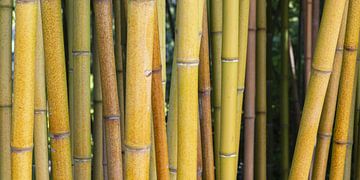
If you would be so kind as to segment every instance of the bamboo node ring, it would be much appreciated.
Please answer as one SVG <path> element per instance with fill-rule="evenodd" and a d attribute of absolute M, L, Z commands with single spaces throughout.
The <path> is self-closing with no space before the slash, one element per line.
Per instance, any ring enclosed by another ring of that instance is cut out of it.
<path fill-rule="evenodd" d="M 60 139 L 66 138 L 70 136 L 70 132 L 67 132 L 63 133 L 55 134 L 49 133 L 50 138 L 57 140 Z"/>
<path fill-rule="evenodd" d="M 5 105 L 0 105 L 0 108 L 12 108 L 12 104 L 3 104 Z"/>
<path fill-rule="evenodd" d="M 225 63 L 230 63 L 235 62 L 236 63 L 240 60 L 237 58 L 222 58 L 222 61 L 220 62 Z"/>
<path fill-rule="evenodd" d="M 11 152 L 14 153 L 22 153 L 29 152 L 33 150 L 33 145 L 29 146 L 31 147 L 26 147 L 22 148 L 16 147 L 11 146 Z"/>
<path fill-rule="evenodd" d="M 236 153 L 225 154 L 219 153 L 219 156 L 222 158 L 232 158 L 237 157 Z"/>
<path fill-rule="evenodd" d="M 125 152 L 135 152 L 137 153 L 150 152 L 151 146 L 152 145 L 150 145 L 143 147 L 135 147 L 127 145 L 124 145 Z"/>
<path fill-rule="evenodd" d="M 91 52 L 89 51 L 74 51 L 73 49 L 72 54 L 74 56 L 91 56 Z"/>
<path fill-rule="evenodd" d="M 120 120 L 120 115 L 106 115 L 108 116 L 103 116 L 103 119 L 106 120 L 115 121 Z"/>
<path fill-rule="evenodd" d="M 34 112 L 34 114 L 46 114 L 47 110 L 45 109 L 35 109 Z"/>
<path fill-rule="evenodd" d="M 77 163 L 84 163 L 88 162 L 92 160 L 92 157 L 79 157 L 73 156 L 74 162 Z"/>

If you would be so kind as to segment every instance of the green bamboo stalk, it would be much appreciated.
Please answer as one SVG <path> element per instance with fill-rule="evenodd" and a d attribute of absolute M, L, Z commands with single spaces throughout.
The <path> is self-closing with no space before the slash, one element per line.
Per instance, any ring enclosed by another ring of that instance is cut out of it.
<path fill-rule="evenodd" d="M 61 11 L 61 0 L 41 0 L 44 44 L 46 76 L 47 95 L 49 111 L 49 130 L 51 141 L 52 178 L 57 179 L 72 179 L 71 156 L 71 150 L 69 116 L 67 93 L 65 62 L 64 46 Z"/>
<path fill-rule="evenodd" d="M 36 41 L 36 45 L 35 76 L 35 96 L 34 113 L 35 117 L 34 124 L 34 144 L 35 168 L 36 180 L 49 180 L 49 171 L 48 148 L 47 118 L 46 88 L 45 77 L 45 61 L 44 57 L 43 36 L 42 30 L 41 11 L 41 7 L 38 1 L 38 13 Z"/>
<path fill-rule="evenodd" d="M 210 26 L 211 46 L 212 66 L 213 80 L 212 84 L 213 92 L 212 96 L 213 96 L 214 120 L 214 153 L 215 161 L 216 179 L 220 179 L 220 160 L 219 156 L 220 144 L 220 136 L 221 100 L 221 59 L 222 37 L 222 19 L 223 13 L 222 0 L 210 0 Z"/>
<path fill-rule="evenodd" d="M 255 173 L 255 179 L 262 180 L 266 180 L 266 110 L 267 106 L 266 97 L 266 61 L 266 0 L 257 0 L 257 5 L 256 16 L 257 20 L 256 25 L 257 25 L 256 42 L 256 73 L 256 109 L 255 132 Z"/>
<path fill-rule="evenodd" d="M 314 167 L 312 175 L 312 179 L 325 179 L 326 175 L 326 171 L 330 147 L 330 144 L 335 116 L 336 106 L 338 91 L 341 70 L 343 54 L 343 48 L 345 35 L 347 15 L 348 5 L 348 1 L 347 1 L 342 19 L 342 22 L 337 43 L 336 51 L 334 59 L 333 70 L 331 75 L 325 98 L 324 106 L 322 112 L 318 131 L 316 149 L 315 154 Z"/>
<path fill-rule="evenodd" d="M 15 13 L 16 15 L 16 24 L 15 55 L 14 78 L 14 97 L 12 113 L 11 130 L 11 178 L 16 180 L 19 179 L 32 179 L 32 165 L 33 143 L 34 117 L 34 106 L 35 84 L 35 70 L 36 46 L 38 1 L 33 0 L 27 1 L 21 0 L 17 0 Z"/>
<path fill-rule="evenodd" d="M 74 179 L 89 180 L 91 179 L 91 159 L 92 161 L 91 153 L 91 132 L 90 109 L 90 58 L 91 52 L 90 47 L 91 43 L 90 38 L 90 0 L 78 0 L 73 2 L 73 42 L 72 52 L 74 69 L 74 85 L 73 89 L 74 97 L 74 102 L 73 137 L 73 142 L 74 144 L 73 149 L 74 171 Z"/>
<path fill-rule="evenodd" d="M 10 138 L 12 102 L 12 63 L 11 43 L 12 35 L 12 16 L 13 0 L 2 0 L 0 3 L 0 48 L 0 111 L 0 162 L 0 179 L 11 179 L 11 173 Z"/>
<path fill-rule="evenodd" d="M 333 144 L 332 155 L 330 170 L 330 176 L 335 179 L 338 178 L 343 178 L 345 174 L 345 165 L 347 146 L 353 143 L 348 141 L 349 137 L 351 137 L 349 129 L 350 128 L 351 120 L 352 102 L 354 94 L 354 88 L 348 88 L 354 86 L 356 74 L 356 63 L 357 49 L 359 40 L 360 20 L 360 0 L 350 0 L 349 2 L 348 17 L 347 21 L 345 38 L 344 47 L 344 54 L 341 74 L 338 99 L 337 110 L 335 121 Z"/>
<path fill-rule="evenodd" d="M 107 163 L 107 175 L 109 179 L 122 179 L 123 175 L 122 167 L 121 142 L 120 122 L 122 117 L 120 115 L 118 94 L 116 82 L 116 72 L 113 41 L 112 24 L 112 9 L 111 0 L 94 0 L 95 24 L 96 36 L 95 34 L 97 48 L 96 47 L 100 63 L 101 84 L 103 104 L 103 119 L 105 134 L 106 157 Z"/>
<path fill-rule="evenodd" d="M 337 41 L 337 37 L 339 34 L 343 12 L 344 12 L 345 0 L 340 1 L 327 1 L 325 2 L 322 20 L 313 59 L 312 70 L 306 96 L 301 120 L 291 168 L 290 172 L 289 179 L 299 179 L 304 180 L 309 178 L 309 172 L 312 160 L 314 148 L 316 141 L 316 136 L 319 124 L 322 108 L 324 101 L 328 84 L 330 78 Z"/>
<path fill-rule="evenodd" d="M 358 142 L 357 143 L 357 151 L 355 151 L 356 156 L 355 157 L 354 159 L 355 163 L 354 173 L 354 177 L 355 179 L 359 179 L 360 177 L 360 171 L 359 173 L 360 168 L 359 163 L 360 165 L 360 156 L 356 153 L 358 153 L 360 149 L 359 134 L 360 136 L 359 128 L 360 108 L 360 73 L 358 72 L 357 81 L 356 98 L 355 116 L 355 121 L 356 121 L 355 125 L 358 130 L 358 133 L 356 137 Z M 360 52 L 358 49 L 357 61 L 360 61 Z M 360 63 L 358 63 L 358 70 L 359 72 L 360 67 Z"/>

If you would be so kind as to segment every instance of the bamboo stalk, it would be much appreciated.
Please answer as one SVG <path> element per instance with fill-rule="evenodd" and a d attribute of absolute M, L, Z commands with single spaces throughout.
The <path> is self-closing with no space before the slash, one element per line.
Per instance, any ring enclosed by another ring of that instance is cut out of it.
<path fill-rule="evenodd" d="M 200 110 L 201 108 L 200 114 L 201 144 L 202 150 L 203 178 L 207 180 L 214 180 L 214 161 L 213 146 L 211 114 L 211 101 L 210 96 L 211 92 L 210 77 L 209 52 L 208 31 L 207 5 L 207 2 L 204 5 L 202 25 L 202 35 L 200 48 L 199 77 L 199 96 Z"/>
<path fill-rule="evenodd" d="M 347 15 L 348 3 L 346 3 L 344 13 L 342 18 L 342 22 L 337 43 L 336 51 L 334 59 L 333 70 L 329 82 L 325 98 L 324 106 L 322 112 L 318 131 L 316 149 L 315 154 L 314 167 L 312 175 L 312 179 L 325 179 L 326 175 L 326 170 L 328 159 L 331 138 L 333 129 L 333 125 L 335 116 L 336 105 L 338 93 L 339 83 L 342 63 L 343 53 L 343 48 L 345 35 Z"/>
<path fill-rule="evenodd" d="M 166 96 L 166 76 L 167 78 L 166 69 L 166 3 L 165 1 L 167 0 L 159 0 L 155 1 L 157 2 L 158 19 L 158 23 L 160 43 L 161 64 L 161 71 L 163 95 L 164 101 L 165 106 L 166 104 L 166 100 L 165 102 Z"/>
<path fill-rule="evenodd" d="M 311 0 L 313 1 L 312 4 L 312 52 L 314 52 L 315 48 L 315 47 L 317 36 L 319 29 L 321 9 L 320 6 L 320 0 Z"/>
<path fill-rule="evenodd" d="M 262 180 L 266 180 L 266 120 L 266 110 L 267 106 L 266 97 L 266 86 L 267 88 L 266 81 L 266 33 L 266 0 L 257 0 L 256 19 L 257 17 L 256 26 L 256 55 L 257 53 L 256 60 L 256 105 L 255 136 L 255 173 L 255 179 Z"/>
<path fill-rule="evenodd" d="M 352 142 L 347 142 L 350 135 L 349 129 L 351 120 L 351 113 L 352 101 L 354 93 L 354 88 L 348 88 L 354 86 L 354 82 L 356 78 L 356 63 L 357 49 L 359 40 L 360 20 L 360 0 L 350 0 L 349 3 L 348 17 L 347 21 L 345 38 L 344 47 L 344 54 L 341 75 L 340 80 L 338 100 L 336 117 L 335 122 L 333 144 L 332 156 L 330 170 L 330 176 L 334 178 L 342 178 L 345 174 L 344 170 L 345 164 L 346 150 L 348 145 L 352 144 Z"/>
<path fill-rule="evenodd" d="M 213 80 L 212 84 L 213 92 L 212 96 L 213 100 L 213 107 L 214 111 L 213 115 L 214 121 L 214 153 L 215 161 L 216 179 L 220 179 L 220 160 L 219 156 L 220 144 L 220 139 L 221 105 L 221 59 L 222 37 L 222 20 L 223 12 L 222 14 L 223 9 L 222 0 L 210 0 L 210 28 L 211 44 L 212 68 Z"/>
<path fill-rule="evenodd" d="M 74 40 L 72 52 L 74 67 L 74 87 L 73 91 L 74 95 L 74 114 L 73 125 L 74 129 L 73 141 L 74 145 L 73 149 L 74 171 L 74 179 L 80 179 L 82 180 L 91 179 L 91 159 L 92 161 L 91 153 L 91 132 L 90 109 L 90 57 L 91 53 L 90 46 L 90 0 L 76 0 L 73 5 L 73 36 Z"/>
<path fill-rule="evenodd" d="M 49 180 L 49 171 L 48 148 L 48 144 L 47 121 L 47 111 L 46 94 L 45 71 L 45 62 L 44 55 L 43 38 L 41 16 L 41 7 L 39 1 L 38 2 L 37 26 L 36 43 L 35 78 L 35 92 L 34 99 L 35 97 L 34 108 L 34 142 L 35 170 L 36 180 Z"/>
<path fill-rule="evenodd" d="M 124 142 L 124 119 L 125 110 L 124 105 L 124 67 L 123 69 L 124 60 L 123 56 L 124 48 L 122 42 L 122 34 L 124 30 L 122 28 L 124 24 L 125 23 L 121 22 L 125 20 L 122 17 L 122 11 L 121 1 L 119 0 L 113 0 L 114 11 L 115 33 L 115 60 L 116 66 L 117 84 L 118 94 L 120 109 L 120 116 L 123 117 L 121 121 L 121 142 Z"/>
<path fill-rule="evenodd" d="M 338 36 L 345 4 L 345 0 L 341 1 L 326 1 L 325 4 L 316 48 L 313 57 L 312 71 L 309 83 L 301 120 L 291 168 L 290 172 L 289 179 L 308 179 L 316 139 L 316 135 L 319 124 L 322 108 L 324 101 L 327 87 L 331 72 L 337 42 L 337 38 L 333 38 Z"/>
<path fill-rule="evenodd" d="M 94 0 L 95 22 L 97 51 L 100 62 L 101 83 L 103 104 L 103 119 L 105 134 L 106 153 L 107 165 L 107 175 L 109 179 L 122 179 L 123 174 L 122 171 L 121 142 L 120 122 L 122 117 L 120 115 L 117 87 L 116 84 L 116 75 L 113 40 L 112 29 L 112 19 L 111 0 Z"/>
<path fill-rule="evenodd" d="M 94 150 L 93 154 L 94 154 L 93 160 L 94 158 L 93 167 L 93 178 L 96 180 L 102 180 L 106 178 L 104 178 L 103 157 L 103 142 L 104 144 L 103 137 L 103 131 L 102 100 L 101 81 L 99 60 L 97 51 L 95 47 L 97 46 L 95 41 L 96 41 L 94 36 L 93 53 L 93 64 L 94 88 L 93 92 L 94 94 L 93 98 L 94 110 L 94 131 L 93 135 L 94 139 Z"/>
<path fill-rule="evenodd" d="M 152 180 L 157 180 L 157 173 L 156 152 L 154 132 L 153 117 L 151 120 L 151 139 L 150 156 L 150 170 L 149 175 L 150 173 L 149 179 Z"/>
<path fill-rule="evenodd" d="M 153 53 L 154 19 L 155 1 L 142 1 L 130 0 L 128 3 L 128 17 L 127 46 L 126 83 L 126 106 L 125 115 L 126 119 L 125 130 L 125 166 L 126 168 L 125 179 L 149 179 L 149 167 L 151 139 L 151 122 L 150 118 L 151 114 L 151 72 Z"/>
<path fill-rule="evenodd" d="M 236 97 L 237 93 L 238 59 L 238 54 L 239 48 L 238 44 L 239 12 L 239 1 L 233 0 L 223 0 L 223 31 L 222 57 L 221 64 L 222 68 L 221 73 L 222 81 L 221 94 L 221 107 L 220 152 L 220 179 L 236 179 L 237 164 L 235 164 L 237 156 L 236 155 L 236 149 L 237 149 L 235 140 L 236 132 L 236 123 L 237 101 Z"/>
<path fill-rule="evenodd" d="M 236 160 L 235 165 L 238 166 L 239 153 L 240 139 L 241 129 L 241 125 L 243 110 L 243 104 L 245 85 L 246 63 L 247 53 L 248 37 L 249 15 L 249 11 L 250 1 L 248 0 L 244 0 L 239 2 L 239 41 L 239 46 L 238 50 L 239 56 L 238 70 L 237 93 L 237 113 L 236 118 L 237 116 L 236 123 L 236 154 L 238 158 L 236 158 Z"/>
<path fill-rule="evenodd" d="M 305 33 L 305 40 L 304 38 L 305 44 L 305 92 L 306 90 L 309 82 L 311 70 L 311 66 L 313 47 L 313 39 L 312 35 L 313 31 L 312 32 L 312 27 L 313 11 L 312 13 L 313 7 L 313 1 L 317 1 L 315 0 L 306 0 L 305 15 L 305 30 L 304 35 Z"/>
<path fill-rule="evenodd" d="M 198 121 L 198 125 L 197 142 L 197 180 L 202 180 L 203 175 L 203 171 L 202 154 L 203 154 L 202 149 L 201 131 L 200 128 L 200 121 Z"/>
<path fill-rule="evenodd" d="M 2 0 L 0 3 L 0 48 L 0 111 L 0 162 L 0 179 L 11 179 L 11 150 L 10 146 L 11 132 L 11 122 L 12 100 L 12 55 L 11 51 L 12 27 L 12 16 L 13 0 Z"/>
<path fill-rule="evenodd" d="M 69 120 L 67 92 L 66 80 L 64 47 L 61 10 L 61 0 L 41 0 L 44 44 L 45 56 L 46 78 L 47 95 L 49 111 L 49 130 L 51 141 L 51 143 L 52 176 L 56 179 L 72 179 L 71 156 L 71 152 Z"/>
<path fill-rule="evenodd" d="M 354 159 L 355 163 L 354 173 L 354 177 L 355 179 L 359 179 L 360 175 L 360 170 L 359 172 L 360 166 L 359 167 L 360 161 L 360 156 L 356 153 L 358 153 L 360 149 L 359 134 L 360 136 L 359 128 L 360 108 L 360 82 L 359 84 L 360 78 L 360 73 L 358 72 L 357 82 L 356 97 L 355 117 L 355 119 L 357 122 L 355 124 L 356 128 L 358 128 L 358 132 L 356 137 L 358 142 L 357 143 L 357 147 L 355 153 L 356 155 Z M 357 61 L 360 61 L 360 52 L 358 49 Z M 360 63 L 357 65 L 360 66 Z M 360 68 L 358 67 L 358 71 Z"/>
<path fill-rule="evenodd" d="M 16 22 L 15 56 L 14 79 L 14 97 L 12 113 L 11 132 L 11 175 L 12 179 L 32 179 L 32 162 L 34 115 L 35 76 L 36 43 L 38 2 L 34 0 L 30 1 L 17 0 L 15 13 L 16 15 Z"/>
<path fill-rule="evenodd" d="M 178 164 L 177 179 L 181 180 L 188 179 L 196 179 L 197 175 L 196 169 L 197 165 L 197 144 L 198 122 L 198 71 L 200 39 L 199 38 L 199 20 L 202 18 L 199 18 L 199 1 L 185 0 L 183 1 L 179 1 L 177 5 L 177 20 L 178 26 L 176 42 L 178 48 L 177 51 L 176 61 L 178 70 L 177 75 L 178 101 L 178 155 L 177 153 Z"/>
<path fill-rule="evenodd" d="M 245 85 L 246 89 L 244 101 L 245 106 L 244 109 L 244 117 L 245 125 L 244 130 L 245 128 L 244 137 L 245 141 L 244 146 L 244 180 L 252 180 L 254 177 L 254 170 L 253 172 L 254 164 L 254 147 L 255 111 L 255 93 L 256 89 L 255 81 L 256 55 L 255 51 L 256 47 L 256 1 L 250 1 L 249 11 L 250 11 L 249 17 L 248 34 L 247 57 L 246 68 Z"/>
<path fill-rule="evenodd" d="M 160 15 L 159 11 L 155 10 L 154 37 L 153 53 L 152 66 L 152 82 L 151 89 L 152 109 L 154 130 L 155 142 L 156 162 L 156 166 L 157 176 L 159 180 L 169 180 L 168 157 L 168 150 L 166 132 L 165 110 L 164 105 L 164 93 L 163 89 L 162 82 L 161 47 L 159 26 L 157 25 L 158 21 L 158 16 Z"/>

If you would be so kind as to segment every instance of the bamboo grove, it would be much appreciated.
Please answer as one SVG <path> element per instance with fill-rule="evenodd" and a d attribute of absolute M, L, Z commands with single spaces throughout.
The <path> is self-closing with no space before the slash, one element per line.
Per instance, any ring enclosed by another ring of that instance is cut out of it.
<path fill-rule="evenodd" d="M 360 37 L 360 0 L 119 0 L 0 0 L 0 180 L 73 180 L 120 180 L 124 179 L 131 180 L 233 180 L 238 179 L 253 180 L 360 179 L 360 52 L 358 48 Z"/>

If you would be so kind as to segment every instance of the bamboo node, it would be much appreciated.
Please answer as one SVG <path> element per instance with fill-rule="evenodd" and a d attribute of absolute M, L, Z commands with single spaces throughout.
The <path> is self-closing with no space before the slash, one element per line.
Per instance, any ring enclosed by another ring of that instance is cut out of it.
<path fill-rule="evenodd" d="M 29 147 L 20 148 L 11 146 L 11 152 L 14 153 L 22 153 L 29 152 L 33 150 L 33 145 L 32 145 Z"/>
<path fill-rule="evenodd" d="M 0 108 L 12 108 L 12 104 L 3 104 L 5 105 L 0 105 Z"/>
<path fill-rule="evenodd" d="M 159 68 L 153 69 L 152 72 L 154 74 L 160 73 L 162 69 L 161 67 Z"/>
<path fill-rule="evenodd" d="M 192 62 L 177 62 L 178 67 L 179 66 L 192 67 L 196 67 L 200 64 L 199 63 L 198 61 L 194 61 Z"/>
<path fill-rule="evenodd" d="M 73 50 L 72 53 L 73 56 L 91 56 L 91 52 L 89 51 L 77 51 Z"/>
<path fill-rule="evenodd" d="M 177 174 L 177 168 L 170 166 L 169 167 L 169 172 L 173 174 Z"/>
<path fill-rule="evenodd" d="M 222 58 L 221 62 L 224 63 L 231 63 L 234 62 L 236 63 L 240 60 L 237 58 Z"/>
<path fill-rule="evenodd" d="M 339 47 L 340 48 L 336 48 L 336 52 L 342 52 L 343 50 L 343 48 Z"/>
<path fill-rule="evenodd" d="M 237 154 L 236 153 L 232 153 L 228 154 L 219 153 L 219 156 L 222 158 L 232 158 L 237 157 Z"/>
<path fill-rule="evenodd" d="M 34 114 L 46 114 L 47 110 L 45 109 L 35 109 L 34 112 Z"/>
<path fill-rule="evenodd" d="M 103 119 L 107 121 L 109 120 L 110 121 L 115 121 L 119 120 L 120 122 L 120 115 L 106 115 L 108 116 L 103 116 Z"/>
<path fill-rule="evenodd" d="M 222 35 L 222 31 L 214 31 L 210 32 L 211 34 L 218 35 Z"/>
<path fill-rule="evenodd" d="M 152 70 L 145 70 L 144 73 L 146 77 L 150 77 L 152 74 Z"/>
<path fill-rule="evenodd" d="M 91 162 L 92 161 L 92 157 L 79 157 L 73 156 L 74 162 L 75 163 L 82 163 Z"/>
<path fill-rule="evenodd" d="M 166 84 L 166 80 L 164 80 L 163 79 L 162 84 Z"/>
<path fill-rule="evenodd" d="M 346 141 L 338 140 L 334 140 L 334 143 L 341 145 L 345 145 L 348 146 L 353 144 L 353 142 L 351 141 Z"/>
<path fill-rule="evenodd" d="M 266 114 L 266 111 L 256 111 L 256 114 Z"/>
<path fill-rule="evenodd" d="M 120 74 L 121 73 L 123 73 L 123 70 L 117 69 L 116 68 L 116 72 Z"/>
<path fill-rule="evenodd" d="M 332 72 L 332 70 L 322 70 L 317 68 L 312 65 L 312 70 L 315 72 L 322 74 L 331 74 Z"/>
<path fill-rule="evenodd" d="M 16 3 L 34 3 L 37 1 L 35 0 L 16 0 Z"/>
<path fill-rule="evenodd" d="M 318 132 L 318 137 L 321 138 L 326 139 L 330 139 L 332 135 L 331 133 L 326 133 Z"/>
<path fill-rule="evenodd" d="M 249 26 L 248 31 L 256 31 L 256 28 L 252 28 L 250 27 Z"/>
<path fill-rule="evenodd" d="M 102 103 L 102 100 L 94 100 L 92 101 L 96 104 L 98 104 Z"/>
<path fill-rule="evenodd" d="M 344 45 L 344 49 L 347 51 L 354 52 L 355 51 L 356 52 L 358 50 L 357 47 L 346 45 Z"/>
<path fill-rule="evenodd" d="M 49 133 L 50 138 L 57 140 L 60 139 L 66 138 L 70 136 L 70 132 L 64 132 L 66 133 L 61 133 L 57 134 Z"/>
<path fill-rule="evenodd" d="M 135 147 L 124 144 L 126 145 L 123 146 L 125 150 L 125 152 L 133 152 L 140 153 L 149 152 L 151 148 L 151 145 L 150 145 L 143 147 Z"/>
<path fill-rule="evenodd" d="M 13 6 L 11 5 L 7 5 L 3 4 L 5 5 L 1 4 L 0 3 L 0 8 L 3 9 L 13 9 Z"/>
<path fill-rule="evenodd" d="M 206 96 L 210 96 L 211 92 L 211 88 L 204 88 L 206 89 L 201 89 L 198 91 L 201 95 Z"/>
<path fill-rule="evenodd" d="M 239 93 L 243 93 L 245 89 L 244 87 L 240 87 L 242 88 L 237 88 L 237 92 Z"/>
<path fill-rule="evenodd" d="M 256 30 L 259 31 L 266 31 L 266 27 L 257 27 Z"/>

